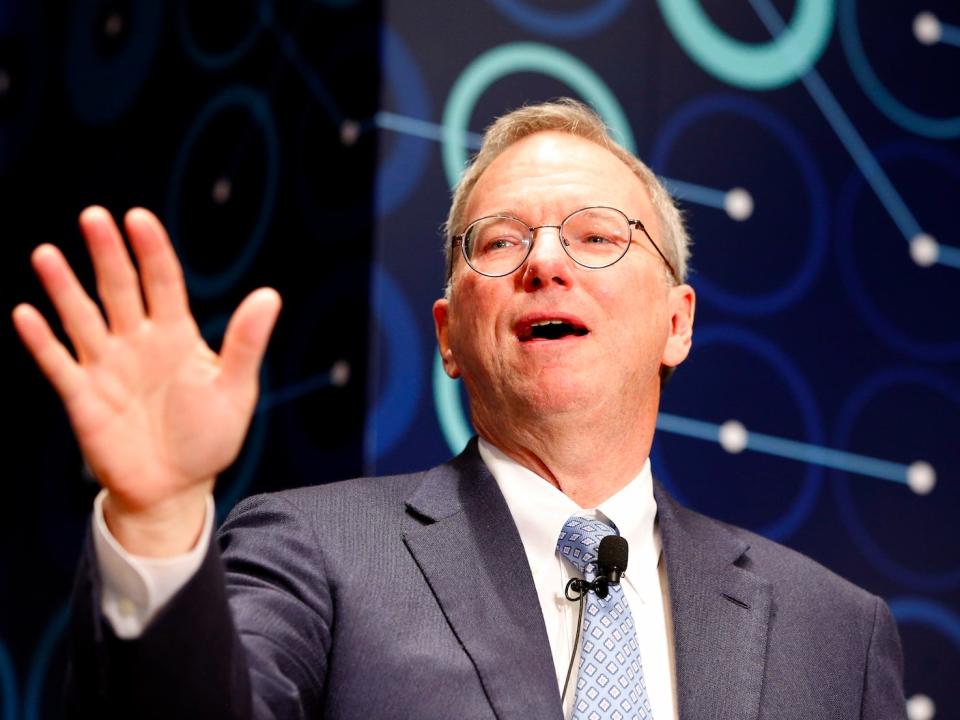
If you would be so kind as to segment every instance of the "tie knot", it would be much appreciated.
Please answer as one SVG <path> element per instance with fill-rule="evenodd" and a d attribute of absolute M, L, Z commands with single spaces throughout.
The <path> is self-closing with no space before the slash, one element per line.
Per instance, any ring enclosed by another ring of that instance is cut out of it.
<path fill-rule="evenodd" d="M 600 541 L 606 536 L 619 534 L 616 528 L 599 521 L 573 515 L 564 525 L 559 536 L 557 547 L 562 557 L 583 573 L 585 579 L 591 581 L 595 578 L 597 567 L 596 561 Z"/>

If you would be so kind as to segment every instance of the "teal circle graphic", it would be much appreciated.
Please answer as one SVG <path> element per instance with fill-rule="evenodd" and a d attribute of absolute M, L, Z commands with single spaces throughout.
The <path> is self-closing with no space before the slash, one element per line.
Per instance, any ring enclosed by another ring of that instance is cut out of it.
<path fill-rule="evenodd" d="M 922 114 L 908 107 L 895 97 L 881 81 L 870 64 L 862 43 L 857 25 L 856 0 L 846 0 L 842 6 L 839 20 L 840 38 L 850 66 L 865 92 L 876 106 L 886 117 L 906 130 L 931 138 L 942 139 L 957 137 L 960 133 L 960 116 L 938 118 Z"/>
<path fill-rule="evenodd" d="M 432 376 L 434 404 L 443 436 L 450 450 L 454 455 L 458 455 L 464 448 L 474 434 L 472 426 L 465 413 L 461 399 L 458 381 L 452 379 L 446 375 L 440 355 L 436 353 Z"/>
<path fill-rule="evenodd" d="M 834 3 L 830 0 L 797 0 L 793 18 L 780 34 L 766 43 L 747 43 L 732 38 L 713 23 L 698 0 L 657 0 L 667 26 L 686 53 L 704 69 L 726 83 L 750 90 L 764 90 L 782 87 L 797 79 L 813 66 L 824 50 L 832 30 L 834 15 Z"/>
<path fill-rule="evenodd" d="M 567 84 L 598 112 L 611 129 L 616 140 L 631 152 L 636 153 L 635 141 L 630 125 L 618 101 L 602 79 L 587 65 L 572 55 L 552 46 L 530 42 L 518 42 L 500 45 L 485 52 L 474 59 L 455 81 L 446 102 L 443 114 L 442 160 L 448 182 L 451 187 L 456 185 L 467 162 L 467 136 L 470 117 L 478 99 L 488 87 L 501 78 L 516 72 L 534 72 L 549 76 Z"/>

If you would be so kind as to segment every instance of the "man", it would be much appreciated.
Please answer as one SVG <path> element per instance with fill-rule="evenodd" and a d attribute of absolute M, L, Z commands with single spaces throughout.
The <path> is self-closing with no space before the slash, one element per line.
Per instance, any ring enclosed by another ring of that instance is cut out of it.
<path fill-rule="evenodd" d="M 281 303 L 275 291 L 258 289 L 241 304 L 229 325 L 219 359 L 203 344 L 189 310 L 179 266 L 158 221 L 144 210 L 128 212 L 125 225 L 140 266 L 140 283 L 109 215 L 95 207 L 81 215 L 109 328 L 56 249 L 41 245 L 32 260 L 78 352 L 75 362 L 34 308 L 19 306 L 13 316 L 20 335 L 64 400 L 85 457 L 103 486 L 74 601 L 74 648 L 68 704 L 76 715 L 156 717 L 409 717 L 904 718 L 900 646 L 887 605 L 794 552 L 679 507 L 650 477 L 649 458 L 663 376 L 685 359 L 691 345 L 695 293 L 684 283 L 687 239 L 675 207 L 648 169 L 612 142 L 598 117 L 578 103 L 564 101 L 520 109 L 496 121 L 455 194 L 448 222 L 448 289 L 433 307 L 438 343 L 447 374 L 464 378 L 479 439 L 448 464 L 413 475 L 364 479 L 252 498 L 237 508 L 211 543 L 213 478 L 235 458 L 255 404 L 257 370 Z M 562 596 L 568 579 L 598 577 L 591 549 L 607 534 L 620 534 L 630 542 L 630 570 L 604 599 L 596 586 L 586 592 L 584 637 L 577 642 L 577 605 Z"/>

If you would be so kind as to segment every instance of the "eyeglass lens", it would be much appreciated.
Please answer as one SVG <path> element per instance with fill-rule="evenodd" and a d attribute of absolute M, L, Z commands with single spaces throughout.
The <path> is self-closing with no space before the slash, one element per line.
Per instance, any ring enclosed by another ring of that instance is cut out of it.
<path fill-rule="evenodd" d="M 586 267 L 601 268 L 616 263 L 629 248 L 631 228 L 625 215 L 611 208 L 587 208 L 571 215 L 564 221 L 560 229 L 564 249 L 573 260 Z M 509 274 L 522 265 L 530 251 L 533 239 L 530 229 L 517 219 L 506 217 L 492 217 L 479 220 L 468 228 L 463 241 L 464 254 L 472 267 L 482 274 L 496 276 Z"/>

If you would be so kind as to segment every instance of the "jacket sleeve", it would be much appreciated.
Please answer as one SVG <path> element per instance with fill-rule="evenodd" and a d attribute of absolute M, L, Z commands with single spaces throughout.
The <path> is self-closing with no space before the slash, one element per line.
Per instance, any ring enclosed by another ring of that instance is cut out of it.
<path fill-rule="evenodd" d="M 82 557 L 73 598 L 71 659 L 67 679 L 67 717 L 142 718 L 200 717 L 207 718 L 304 718 L 319 713 L 330 644 L 331 599 L 314 533 L 301 510 L 282 498 L 262 496 L 244 501 L 231 513 L 196 573 L 153 620 L 140 637 L 133 640 L 119 639 L 100 610 L 100 581 L 89 539 Z"/>
<path fill-rule="evenodd" d="M 894 618 L 887 604 L 881 598 L 876 598 L 873 627 L 866 663 L 861 711 L 861 720 L 906 720 L 906 706 L 903 685 L 903 657 L 899 636 Z"/>

